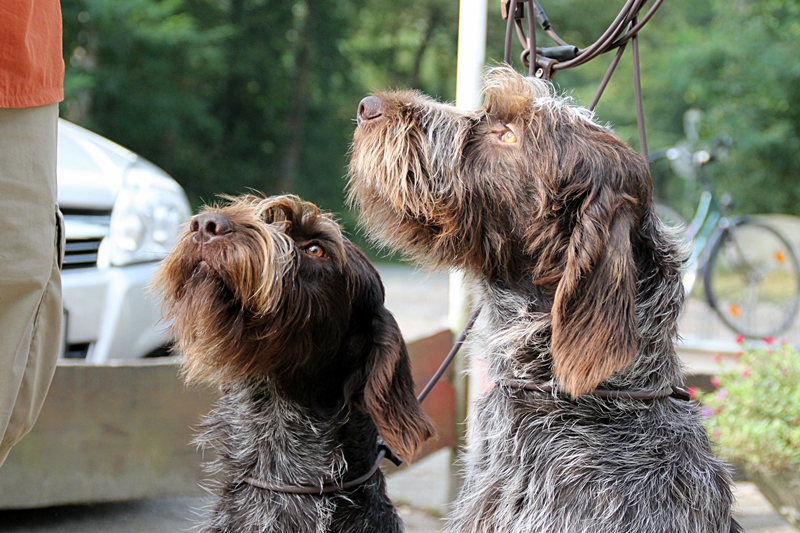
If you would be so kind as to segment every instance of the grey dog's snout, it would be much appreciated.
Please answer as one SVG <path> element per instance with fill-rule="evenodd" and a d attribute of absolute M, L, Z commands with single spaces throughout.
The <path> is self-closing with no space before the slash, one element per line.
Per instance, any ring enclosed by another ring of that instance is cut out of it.
<path fill-rule="evenodd" d="M 358 126 L 365 122 L 379 118 L 384 113 L 382 100 L 375 96 L 366 96 L 359 104 L 357 118 Z"/>
<path fill-rule="evenodd" d="M 206 213 L 195 216 L 192 220 L 190 226 L 190 230 L 193 234 L 192 238 L 195 242 L 202 243 L 207 243 L 232 232 L 233 230 L 230 220 L 222 214 L 214 213 Z"/>

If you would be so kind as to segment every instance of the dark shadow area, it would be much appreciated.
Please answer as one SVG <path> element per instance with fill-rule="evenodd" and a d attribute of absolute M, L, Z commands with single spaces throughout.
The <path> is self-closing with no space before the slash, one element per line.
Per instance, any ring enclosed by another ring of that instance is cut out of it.
<path fill-rule="evenodd" d="M 128 533 L 177 532 L 194 531 L 201 515 L 204 499 L 195 497 L 179 497 L 103 504 L 62 506 L 40 509 L 12 510 L 0 511 L 0 532 L 35 533 Z"/>

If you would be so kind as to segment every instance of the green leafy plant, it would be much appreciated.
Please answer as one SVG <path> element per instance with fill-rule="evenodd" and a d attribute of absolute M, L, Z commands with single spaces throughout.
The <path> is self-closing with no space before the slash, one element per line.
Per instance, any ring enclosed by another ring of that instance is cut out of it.
<path fill-rule="evenodd" d="M 721 453 L 729 460 L 740 465 L 748 470 L 775 471 L 800 468 L 800 385 L 800 352 L 787 343 L 777 343 L 770 337 L 759 343 L 748 343 L 738 338 L 742 351 L 738 357 L 738 364 L 722 366 L 722 371 L 711 380 L 716 387 L 716 391 L 696 394 L 701 403 L 709 432 L 718 444 Z"/>

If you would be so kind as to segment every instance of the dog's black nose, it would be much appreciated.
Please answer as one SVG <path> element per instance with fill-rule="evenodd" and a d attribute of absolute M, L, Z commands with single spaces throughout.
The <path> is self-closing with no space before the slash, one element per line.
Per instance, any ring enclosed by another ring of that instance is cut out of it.
<path fill-rule="evenodd" d="M 358 126 L 364 122 L 376 119 L 383 115 L 384 112 L 383 107 L 383 103 L 381 99 L 375 96 L 368 96 L 361 100 L 358 108 L 357 119 Z"/>
<path fill-rule="evenodd" d="M 216 213 L 204 213 L 194 217 L 190 225 L 190 229 L 193 234 L 193 241 L 200 243 L 206 243 L 230 233 L 233 231 L 231 223 L 229 219 L 223 215 Z"/>

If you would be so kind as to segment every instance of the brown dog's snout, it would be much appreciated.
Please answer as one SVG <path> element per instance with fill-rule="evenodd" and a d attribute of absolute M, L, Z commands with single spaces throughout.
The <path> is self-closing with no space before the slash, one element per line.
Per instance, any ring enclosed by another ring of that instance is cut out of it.
<path fill-rule="evenodd" d="M 207 243 L 232 232 L 233 230 L 230 220 L 222 214 L 216 213 L 204 213 L 194 217 L 190 225 L 190 230 L 193 234 L 192 238 L 195 242 L 202 243 Z"/>
<path fill-rule="evenodd" d="M 384 112 L 383 107 L 383 103 L 381 99 L 375 96 L 366 96 L 359 104 L 357 118 L 358 125 L 371 120 L 374 120 L 382 116 Z"/>

